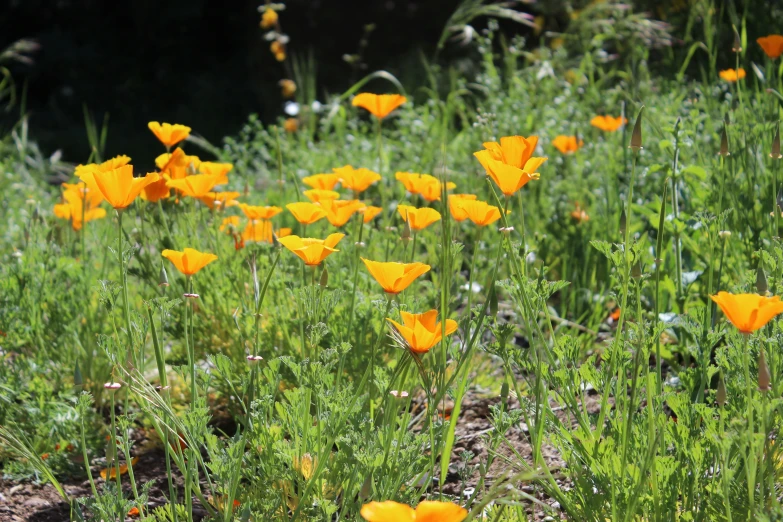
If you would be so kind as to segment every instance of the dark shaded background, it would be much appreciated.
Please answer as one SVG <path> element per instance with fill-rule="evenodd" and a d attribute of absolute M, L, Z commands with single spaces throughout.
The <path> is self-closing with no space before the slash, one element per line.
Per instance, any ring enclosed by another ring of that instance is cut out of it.
<path fill-rule="evenodd" d="M 26 109 L 30 115 L 31 133 L 47 154 L 61 148 L 67 161 L 84 162 L 89 154 L 83 118 L 84 103 L 100 122 L 107 111 L 110 116 L 107 156 L 126 153 L 141 160 L 158 147 L 145 125 L 151 120 L 185 123 L 216 145 L 224 136 L 236 133 L 252 112 L 269 122 L 282 113 L 278 81 L 285 76 L 282 65 L 274 60 L 259 25 L 258 0 L 134 0 L 127 2 L 107 0 L 15 0 L 6 3 L 0 16 L 0 46 L 4 47 L 20 38 L 34 38 L 42 47 L 34 56 L 35 65 L 13 64 L 12 71 L 20 89 L 27 81 Z M 305 53 L 311 48 L 318 63 L 319 98 L 326 92 L 341 92 L 360 77 L 341 57 L 356 52 L 366 24 L 377 24 L 364 55 L 368 71 L 385 68 L 413 87 L 424 83 L 419 62 L 419 48 L 431 57 L 437 39 L 459 0 L 288 0 L 280 18 L 284 32 L 291 36 L 289 51 Z M 3 118 L 6 130 L 19 118 L 17 110 Z"/>

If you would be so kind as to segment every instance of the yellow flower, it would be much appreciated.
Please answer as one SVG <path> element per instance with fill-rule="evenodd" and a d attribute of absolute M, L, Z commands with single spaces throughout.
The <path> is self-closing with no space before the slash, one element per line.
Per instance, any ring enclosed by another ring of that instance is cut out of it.
<path fill-rule="evenodd" d="M 224 163 L 203 161 L 198 164 L 197 169 L 199 174 L 216 176 L 221 179 L 221 184 L 228 183 L 228 174 L 233 168 L 233 164 L 229 163 Z"/>
<path fill-rule="evenodd" d="M 170 190 L 167 184 L 167 180 L 164 178 L 160 178 L 155 182 L 150 184 L 143 189 L 140 195 L 141 199 L 154 203 L 162 199 L 168 198 L 170 195 Z"/>
<path fill-rule="evenodd" d="M 314 189 L 333 190 L 334 186 L 339 182 L 339 176 L 333 172 L 328 174 L 324 173 L 322 174 L 317 174 L 303 178 L 302 182 Z"/>
<path fill-rule="evenodd" d="M 463 508 L 453 503 L 436 501 L 421 501 L 415 510 L 409 506 L 392 501 L 370 502 L 361 508 L 361 516 L 368 522 L 461 522 L 468 516 L 468 512 Z"/>
<path fill-rule="evenodd" d="M 265 219 L 268 220 L 282 212 L 282 208 L 274 206 L 253 206 L 242 203 L 239 206 L 248 219 L 253 220 Z"/>
<path fill-rule="evenodd" d="M 722 70 L 719 73 L 720 78 L 728 82 L 732 83 L 736 82 L 740 79 L 744 79 L 746 76 L 746 72 L 742 67 L 736 70 L 732 69 Z"/>
<path fill-rule="evenodd" d="M 133 178 L 133 167 L 130 165 L 125 165 L 114 170 L 107 172 L 94 172 L 94 179 L 99 189 L 110 205 L 116 209 L 123 209 L 130 205 L 145 187 L 159 180 L 159 175 L 156 173 L 147 174 L 144 178 Z"/>
<path fill-rule="evenodd" d="M 475 200 L 461 200 L 456 203 L 468 218 L 475 224 L 479 226 L 486 226 L 495 222 L 501 218 L 501 211 L 498 207 L 490 205 L 486 202 Z"/>
<path fill-rule="evenodd" d="M 183 274 L 189 277 L 193 275 L 210 263 L 217 259 L 216 255 L 209 253 L 203 253 L 191 248 L 185 248 L 183 252 L 166 249 L 161 253 L 163 257 L 171 261 L 178 270 Z"/>
<path fill-rule="evenodd" d="M 211 209 L 219 208 L 226 208 L 239 205 L 239 202 L 235 199 L 240 196 L 240 192 L 208 192 L 205 196 L 197 198 Z"/>
<path fill-rule="evenodd" d="M 108 468 L 105 468 L 100 471 L 101 478 L 105 480 L 110 479 L 116 478 L 117 472 L 117 466 L 113 465 Z M 125 475 L 128 471 L 128 463 L 123 463 L 119 465 L 119 471 L 120 475 Z M 135 465 L 138 461 L 140 457 L 133 457 L 131 460 L 131 465 Z"/>
<path fill-rule="evenodd" d="M 295 235 L 291 235 L 279 238 L 278 241 L 286 248 L 298 256 L 309 266 L 318 266 L 329 254 L 340 251 L 333 248 L 345 235 L 340 233 L 330 234 L 325 240 L 310 238 L 301 238 Z"/>
<path fill-rule="evenodd" d="M 240 223 L 240 216 L 230 216 L 223 219 L 222 223 L 219 229 L 221 232 L 227 229 L 230 233 L 232 228 L 237 229 Z"/>
<path fill-rule="evenodd" d="M 416 231 L 421 230 L 433 223 L 441 219 L 440 213 L 433 209 L 429 208 L 420 208 L 418 209 L 409 205 L 399 205 L 398 210 L 404 221 L 409 223 L 411 229 Z"/>
<path fill-rule="evenodd" d="M 428 201 L 439 201 L 441 197 L 442 186 L 438 179 L 428 174 L 422 174 L 403 172 L 397 172 L 394 178 L 402 182 L 408 192 L 412 194 L 420 194 Z M 449 182 L 446 189 L 452 189 L 457 187 L 454 183 Z"/>
<path fill-rule="evenodd" d="M 485 150 L 473 153 L 489 175 L 505 195 L 509 196 L 513 194 L 533 179 L 539 179 L 540 175 L 536 170 L 548 159 L 544 157 L 532 157 L 537 144 L 538 138 L 534 136 L 526 138 L 520 136 L 502 137 L 500 143 L 494 142 L 484 143 Z"/>
<path fill-rule="evenodd" d="M 292 80 L 288 79 L 283 79 L 279 81 L 279 86 L 281 87 L 281 91 L 282 97 L 287 98 L 291 98 L 295 93 L 297 89 L 296 83 Z"/>
<path fill-rule="evenodd" d="M 267 7 L 262 14 L 262 18 L 260 23 L 260 27 L 264 29 L 269 29 L 275 26 L 278 22 L 279 17 L 277 12 L 273 9 L 271 7 Z"/>
<path fill-rule="evenodd" d="M 375 172 L 365 168 L 354 169 L 351 165 L 332 169 L 338 177 L 343 187 L 358 193 L 365 191 L 371 185 L 381 179 L 381 175 Z"/>
<path fill-rule="evenodd" d="M 63 198 L 65 202 L 54 206 L 54 212 L 55 216 L 63 219 L 69 220 L 74 231 L 80 231 L 84 223 L 97 219 L 105 217 L 106 213 L 104 209 L 96 206 L 91 206 L 89 200 L 86 201 L 82 199 L 82 193 L 78 190 L 68 189 L 63 194 Z"/>
<path fill-rule="evenodd" d="M 313 203 L 305 202 L 299 202 L 297 203 L 292 203 L 285 206 L 287 208 L 298 222 L 304 224 L 311 224 L 327 216 L 326 211 L 321 207 Z"/>
<path fill-rule="evenodd" d="M 188 137 L 191 131 L 190 127 L 178 124 L 161 123 L 154 121 L 148 123 L 148 127 L 158 139 L 167 149 L 175 145 Z"/>
<path fill-rule="evenodd" d="M 769 58 L 774 60 L 780 57 L 783 53 L 783 36 L 775 34 L 764 37 L 757 38 L 757 42 L 762 48 L 765 53 Z"/>
<path fill-rule="evenodd" d="M 476 200 L 477 196 L 473 194 L 455 194 L 453 195 L 449 195 L 448 199 L 450 212 L 453 219 L 458 222 L 463 221 L 468 218 L 467 213 L 462 209 L 461 202 L 464 201 Z"/>
<path fill-rule="evenodd" d="M 176 148 L 173 153 L 166 153 L 159 156 L 155 159 L 156 164 L 160 170 L 162 175 L 171 179 L 182 179 L 189 175 L 195 174 L 200 167 L 201 161 L 197 156 L 187 156 L 181 148 Z"/>
<path fill-rule="evenodd" d="M 242 238 L 243 242 L 269 243 L 273 243 L 273 229 L 271 221 L 264 219 L 250 221 L 246 226 L 242 234 Z"/>
<path fill-rule="evenodd" d="M 571 216 L 574 221 L 578 224 L 585 222 L 589 220 L 589 215 L 581 207 L 578 201 L 575 204 L 575 210 L 571 212 Z"/>
<path fill-rule="evenodd" d="M 91 173 L 88 177 L 93 185 L 91 185 L 83 181 L 75 184 L 64 183 L 61 185 L 66 193 L 73 193 L 71 197 L 76 197 L 85 203 L 87 208 L 90 209 L 97 207 L 104 199 L 103 195 L 95 183 L 94 178 Z"/>
<path fill-rule="evenodd" d="M 437 321 L 437 310 L 434 309 L 421 314 L 414 314 L 403 311 L 399 312 L 403 321 L 403 325 L 391 319 L 386 320 L 394 325 L 397 331 L 404 340 L 411 351 L 415 353 L 426 353 L 434 346 L 440 342 L 442 338 L 442 324 Z M 446 335 L 450 335 L 457 330 L 458 325 L 456 321 L 447 318 L 445 326 L 445 331 Z"/>
<path fill-rule="evenodd" d="M 783 304 L 779 296 L 765 297 L 755 294 L 733 294 L 722 291 L 711 298 L 721 309 L 730 321 L 741 333 L 750 334 L 766 325 L 771 319 L 783 312 Z"/>
<path fill-rule="evenodd" d="M 417 262 L 411 263 L 383 262 L 373 261 L 361 258 L 370 273 L 388 294 L 397 294 L 401 292 L 411 284 L 416 278 L 430 270 L 431 266 Z"/>
<path fill-rule="evenodd" d="M 373 206 L 367 206 L 362 209 L 358 210 L 363 214 L 363 222 L 368 223 L 378 215 L 381 213 L 382 209 L 381 207 Z"/>
<path fill-rule="evenodd" d="M 389 115 L 393 111 L 407 101 L 406 97 L 398 94 L 386 94 L 380 95 L 369 93 L 360 93 L 353 98 L 352 105 L 364 108 L 376 117 L 382 119 Z"/>
<path fill-rule="evenodd" d="M 621 116 L 615 117 L 603 115 L 593 117 L 590 121 L 591 125 L 603 131 L 610 132 L 614 132 L 620 129 L 628 121 Z"/>
<path fill-rule="evenodd" d="M 318 189 L 311 189 L 303 192 L 306 197 L 313 202 L 316 203 L 327 200 L 334 200 L 339 198 L 340 194 L 337 192 L 332 190 Z"/>
<path fill-rule="evenodd" d="M 428 184 L 423 186 L 420 194 L 424 199 L 430 202 L 436 201 L 440 201 L 441 197 L 442 188 L 442 184 L 436 180 L 436 182 Z M 456 184 L 452 182 L 446 182 L 446 189 L 449 190 L 456 188 Z"/>
<path fill-rule="evenodd" d="M 215 186 L 222 182 L 222 178 L 218 176 L 202 174 L 188 176 L 182 179 L 172 179 L 167 182 L 168 187 L 179 190 L 183 195 L 196 198 L 202 198 L 212 191 Z"/>
<path fill-rule="evenodd" d="M 583 146 L 583 140 L 579 139 L 575 136 L 569 136 L 559 135 L 552 141 L 552 145 L 558 149 L 561 153 L 566 154 L 571 154 L 575 152 Z"/>
<path fill-rule="evenodd" d="M 326 212 L 326 217 L 331 224 L 336 227 L 341 227 L 350 219 L 353 214 L 363 208 L 364 204 L 357 200 L 323 200 L 320 204 Z"/>
<path fill-rule="evenodd" d="M 125 155 L 121 155 L 110 159 L 102 163 L 98 164 L 78 165 L 75 169 L 75 175 L 81 179 L 82 179 L 89 173 L 96 172 L 108 172 L 130 163 L 131 158 Z"/>
<path fill-rule="evenodd" d="M 299 126 L 299 120 L 296 118 L 288 118 L 284 121 L 283 126 L 284 130 L 289 133 L 294 133 L 298 130 Z"/>

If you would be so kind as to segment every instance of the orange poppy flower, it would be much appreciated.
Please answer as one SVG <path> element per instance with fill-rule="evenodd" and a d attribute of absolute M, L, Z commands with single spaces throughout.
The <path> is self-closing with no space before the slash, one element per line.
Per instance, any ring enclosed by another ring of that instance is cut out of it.
<path fill-rule="evenodd" d="M 409 506 L 392 501 L 370 502 L 361 508 L 360 515 L 368 522 L 462 522 L 468 516 L 468 512 L 463 508 L 453 503 L 436 501 L 423 501 L 419 503 L 415 510 Z"/>
<path fill-rule="evenodd" d="M 185 196 L 200 198 L 205 197 L 208 193 L 212 192 L 214 187 L 222 182 L 221 176 L 201 174 L 187 176 L 182 179 L 172 179 L 167 182 L 168 187 L 179 190 Z"/>
<path fill-rule="evenodd" d="M 279 17 L 277 12 L 273 9 L 271 7 L 267 7 L 262 14 L 262 18 L 259 26 L 263 29 L 269 29 L 275 26 L 278 22 Z"/>
<path fill-rule="evenodd" d="M 140 510 L 137 508 L 139 507 L 133 507 L 128 511 L 127 515 L 130 517 L 135 517 L 140 515 Z"/>
<path fill-rule="evenodd" d="M 154 203 L 162 199 L 170 197 L 170 190 L 165 178 L 159 178 L 156 182 L 152 183 L 144 188 L 139 196 L 144 200 Z"/>
<path fill-rule="evenodd" d="M 407 288 L 416 278 L 430 270 L 431 266 L 418 262 L 410 263 L 384 262 L 373 261 L 361 258 L 370 273 L 382 287 L 387 294 L 398 294 Z"/>
<path fill-rule="evenodd" d="M 416 231 L 421 230 L 433 223 L 439 221 L 441 217 L 440 213 L 433 209 L 429 208 L 420 208 L 418 209 L 409 205 L 399 205 L 397 209 L 402 217 L 403 221 L 408 222 L 411 229 Z"/>
<path fill-rule="evenodd" d="M 323 208 L 326 212 L 326 216 L 328 220 L 333 226 L 338 227 L 345 225 L 354 213 L 358 211 L 365 206 L 361 201 L 355 200 L 325 200 L 320 203 Z"/>
<path fill-rule="evenodd" d="M 103 195 L 97 186 L 94 181 L 94 177 L 90 174 L 89 178 L 92 183 L 91 185 L 83 181 L 75 184 L 64 183 L 60 186 L 64 189 L 64 193 L 72 193 L 68 198 L 75 198 L 85 203 L 87 208 L 90 209 L 98 207 L 104 199 Z"/>
<path fill-rule="evenodd" d="M 334 173 L 323 173 L 309 176 L 302 179 L 303 183 L 315 189 L 332 190 L 339 181 L 339 176 Z"/>
<path fill-rule="evenodd" d="M 252 220 L 246 226 L 242 234 L 242 242 L 269 243 L 273 243 L 273 229 L 271 221 L 264 219 Z"/>
<path fill-rule="evenodd" d="M 386 94 L 380 95 L 369 93 L 360 93 L 355 96 L 352 101 L 353 106 L 361 107 L 367 110 L 372 114 L 379 119 L 383 119 L 387 116 L 394 110 L 406 102 L 407 98 L 404 96 L 396 94 Z"/>
<path fill-rule="evenodd" d="M 603 115 L 593 117 L 590 121 L 591 125 L 603 131 L 610 132 L 614 132 L 621 128 L 628 121 L 621 116 L 615 117 Z"/>
<path fill-rule="evenodd" d="M 228 183 L 228 173 L 233 170 L 233 164 L 229 163 L 224 163 L 203 161 L 199 163 L 197 169 L 200 174 L 217 176 L 223 180 L 222 183 Z"/>
<path fill-rule="evenodd" d="M 225 208 L 239 205 L 239 202 L 235 199 L 240 196 L 240 192 L 208 192 L 205 196 L 197 198 L 211 209 L 219 208 Z"/>
<path fill-rule="evenodd" d="M 394 177 L 402 183 L 407 191 L 412 194 L 420 194 L 427 184 L 439 183 L 439 180 L 435 177 L 428 174 L 422 174 L 406 172 L 397 172 Z"/>
<path fill-rule="evenodd" d="M 711 298 L 721 309 L 729 320 L 741 333 L 750 334 L 766 325 L 771 319 L 783 312 L 783 304 L 779 296 L 765 297 L 755 294 L 733 294 L 722 291 Z"/>
<path fill-rule="evenodd" d="M 719 73 L 719 77 L 725 81 L 732 83 L 737 82 L 737 81 L 746 77 L 746 72 L 742 67 L 736 70 L 732 69 L 722 70 Z"/>
<path fill-rule="evenodd" d="M 292 203 L 285 206 L 298 222 L 304 224 L 311 224 L 327 216 L 326 211 L 321 207 L 313 203 L 303 202 L 299 202 L 297 203 Z"/>
<path fill-rule="evenodd" d="M 274 206 L 254 206 L 243 203 L 239 205 L 239 206 L 248 219 L 253 220 L 266 219 L 270 219 L 278 214 L 282 212 L 282 208 Z"/>
<path fill-rule="evenodd" d="M 448 199 L 450 212 L 453 219 L 458 222 L 463 221 L 469 217 L 460 204 L 461 202 L 466 201 L 476 200 L 478 196 L 471 194 L 456 194 L 452 195 L 449 195 Z"/>
<path fill-rule="evenodd" d="M 285 98 L 289 98 L 293 97 L 296 92 L 297 88 L 296 84 L 293 80 L 287 79 L 281 79 L 278 83 L 281 89 L 281 95 Z"/>
<path fill-rule="evenodd" d="M 575 152 L 583 146 L 583 140 L 579 139 L 575 136 L 569 136 L 559 135 L 552 141 L 552 145 L 559 150 L 562 154 L 571 154 Z"/>
<path fill-rule="evenodd" d="M 368 223 L 371 221 L 382 212 L 382 208 L 375 206 L 367 206 L 363 209 L 358 210 L 363 214 L 363 222 Z"/>
<path fill-rule="evenodd" d="M 437 310 L 434 309 L 421 314 L 414 314 L 403 311 L 399 312 L 403 321 L 403 325 L 391 319 L 386 320 L 394 325 L 398 333 L 402 336 L 410 350 L 415 353 L 426 353 L 434 346 L 440 342 L 442 338 L 442 326 L 440 322 L 437 322 Z M 458 325 L 456 321 L 447 318 L 445 328 L 446 336 L 451 334 L 457 329 Z"/>
<path fill-rule="evenodd" d="M 183 125 L 177 124 L 161 123 L 154 121 L 148 123 L 148 127 L 163 145 L 167 147 L 167 149 L 187 138 L 191 132 L 191 128 Z"/>
<path fill-rule="evenodd" d="M 75 175 L 81 179 L 85 175 L 92 172 L 108 172 L 125 165 L 130 164 L 131 158 L 125 155 L 120 155 L 98 164 L 78 165 L 75 169 Z"/>
<path fill-rule="evenodd" d="M 325 200 L 334 200 L 339 198 L 340 194 L 336 191 L 323 189 L 311 189 L 302 192 L 311 202 L 318 203 Z"/>
<path fill-rule="evenodd" d="M 67 190 L 63 193 L 64 203 L 54 205 L 54 212 L 55 216 L 70 221 L 73 230 L 78 231 L 82 229 L 83 223 L 98 219 L 105 217 L 106 213 L 104 209 L 99 207 L 89 208 L 89 202 L 87 207 L 83 207 L 84 203 L 80 196 L 80 194 L 72 190 Z"/>
<path fill-rule="evenodd" d="M 486 226 L 495 222 L 501 218 L 501 211 L 498 207 L 490 205 L 486 202 L 475 200 L 463 200 L 456 203 L 464 214 L 475 224 L 479 226 Z"/>
<path fill-rule="evenodd" d="M 430 202 L 436 201 L 440 201 L 441 197 L 442 189 L 442 184 L 436 180 L 436 182 L 428 184 L 423 186 L 420 194 L 424 199 Z M 449 190 L 456 188 L 456 184 L 452 182 L 446 182 L 446 189 Z"/>
<path fill-rule="evenodd" d="M 299 128 L 299 120 L 296 118 L 286 118 L 283 123 L 283 128 L 286 132 L 291 134 L 297 132 Z"/>
<path fill-rule="evenodd" d="M 183 274 L 189 277 L 193 275 L 210 263 L 218 259 L 216 255 L 209 253 L 203 253 L 191 248 L 185 248 L 183 252 L 176 251 L 167 249 L 162 251 L 162 256 L 172 262 L 177 269 Z"/>
<path fill-rule="evenodd" d="M 129 206 L 145 187 L 159 180 L 159 175 L 156 173 L 151 173 L 142 178 L 133 178 L 133 167 L 130 165 L 124 165 L 112 171 L 104 172 L 94 172 L 95 181 L 98 187 L 109 204 L 116 209 L 123 209 Z"/>
<path fill-rule="evenodd" d="M 310 238 L 301 238 L 295 235 L 291 235 L 279 238 L 278 241 L 286 248 L 298 256 L 309 266 L 317 266 L 328 256 L 335 252 L 339 252 L 334 247 L 345 235 L 340 233 L 330 234 L 325 240 Z"/>
<path fill-rule="evenodd" d="M 513 194 L 533 179 L 539 179 L 540 175 L 536 170 L 549 158 L 543 157 L 532 157 L 538 141 L 537 137 L 533 136 L 526 138 L 520 136 L 502 137 L 500 143 L 494 142 L 484 143 L 485 150 L 473 153 L 489 175 L 505 195 L 509 196 Z"/>
<path fill-rule="evenodd" d="M 221 225 L 219 229 L 221 232 L 228 229 L 230 233 L 231 228 L 235 229 L 239 228 L 240 220 L 239 216 L 230 216 L 223 219 Z"/>
<path fill-rule="evenodd" d="M 281 228 L 276 231 L 275 235 L 276 235 L 278 239 L 286 237 L 292 235 L 292 229 L 290 228 Z"/>
<path fill-rule="evenodd" d="M 357 193 L 365 191 L 371 185 L 381 179 L 381 175 L 368 169 L 364 168 L 355 169 L 349 165 L 333 169 L 337 175 L 341 182 L 343 187 L 347 189 L 352 190 Z"/>
<path fill-rule="evenodd" d="M 762 48 L 765 53 L 769 58 L 774 60 L 780 57 L 783 53 L 783 36 L 775 34 L 764 37 L 757 38 L 757 42 Z"/>
<path fill-rule="evenodd" d="M 117 466 L 112 466 L 107 469 L 100 470 L 100 475 L 102 479 L 107 480 L 107 476 L 110 479 L 116 478 L 117 474 Z M 128 471 L 128 463 L 123 463 L 119 465 L 119 471 L 120 475 L 125 475 Z M 133 457 L 131 460 L 131 465 L 135 465 L 138 461 L 140 457 Z"/>
<path fill-rule="evenodd" d="M 189 175 L 197 174 L 201 161 L 196 155 L 190 156 L 185 154 L 181 148 L 177 148 L 171 153 L 162 154 L 155 159 L 156 164 L 164 176 L 168 176 L 171 179 L 182 179 Z"/>
<path fill-rule="evenodd" d="M 589 216 L 586 211 L 581 208 L 579 202 L 575 202 L 575 211 L 572 211 L 570 215 L 575 222 L 580 223 L 584 222 L 589 220 Z"/>

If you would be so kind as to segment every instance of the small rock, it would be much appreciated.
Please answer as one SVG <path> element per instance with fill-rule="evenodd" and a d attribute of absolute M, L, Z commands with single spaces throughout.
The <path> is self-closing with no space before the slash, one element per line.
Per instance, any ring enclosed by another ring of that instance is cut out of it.
<path fill-rule="evenodd" d="M 28 507 L 45 507 L 51 505 L 48 501 L 39 497 L 32 497 L 28 499 L 22 504 Z"/>

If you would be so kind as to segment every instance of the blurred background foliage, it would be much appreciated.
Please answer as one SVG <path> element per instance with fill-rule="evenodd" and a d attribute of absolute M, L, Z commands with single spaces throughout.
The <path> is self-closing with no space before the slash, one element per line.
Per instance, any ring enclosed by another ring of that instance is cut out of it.
<path fill-rule="evenodd" d="M 150 120 L 183 122 L 198 130 L 210 142 L 219 143 L 223 136 L 236 134 L 252 113 L 268 124 L 284 113 L 278 80 L 290 76 L 270 52 L 259 23 L 259 0 L 189 0 L 116 2 L 103 0 L 9 0 L 0 13 L 0 48 L 12 49 L 21 38 L 27 40 L 22 59 L 3 55 L 2 78 L 13 78 L 0 84 L 1 101 L 16 108 L 1 115 L 5 132 L 19 121 L 20 111 L 29 116 L 30 131 L 46 155 L 61 149 L 64 160 L 78 163 L 86 160 L 90 151 L 85 138 L 85 106 L 99 123 L 109 114 L 107 157 L 122 153 L 141 158 L 155 144 L 145 125 Z M 289 0 L 280 14 L 292 60 L 313 57 L 314 97 L 323 101 L 332 93 L 341 93 L 368 72 L 383 69 L 396 76 L 411 94 L 424 99 L 428 94 L 420 88 L 436 62 L 435 72 L 452 69 L 469 79 L 481 72 L 476 47 L 465 45 L 486 27 L 488 17 L 497 18 L 505 38 L 531 52 L 540 46 L 563 47 L 574 57 L 598 50 L 597 60 L 620 69 L 647 60 L 645 70 L 672 77 L 691 54 L 687 72 L 698 77 L 700 70 L 710 71 L 710 57 L 698 47 L 709 35 L 730 45 L 732 34 L 704 23 L 717 7 L 725 23 L 746 15 L 748 34 L 762 34 L 783 21 L 783 4 L 776 2 L 730 0 L 715 3 L 704 0 L 640 0 L 621 2 L 586 0 L 526 0 L 497 3 L 479 0 Z M 389 84 L 378 84 L 378 90 L 389 90 Z"/>

